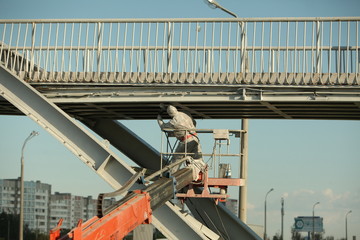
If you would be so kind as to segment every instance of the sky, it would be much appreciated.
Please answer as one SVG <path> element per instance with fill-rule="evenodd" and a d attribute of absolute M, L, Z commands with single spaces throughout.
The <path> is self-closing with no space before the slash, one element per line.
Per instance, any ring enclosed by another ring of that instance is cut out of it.
<path fill-rule="evenodd" d="M 348 235 L 360 238 L 360 121 L 278 120 L 249 120 L 248 213 L 248 223 L 260 225 L 264 225 L 264 203 L 265 195 L 270 189 L 275 188 L 267 197 L 267 232 L 269 237 L 280 232 L 281 227 L 280 206 L 281 197 L 285 200 L 284 238 L 290 240 L 290 229 L 296 216 L 311 216 L 314 203 L 320 202 L 315 209 L 315 214 L 324 218 L 325 236 L 333 236 L 337 239 L 345 236 L 345 216 L 348 211 L 353 210 L 348 217 Z M 76 195 L 85 196 L 91 195 L 96 197 L 98 193 L 112 191 L 108 184 L 99 177 L 51 135 L 30 119 L 26 117 L 0 116 L 0 178 L 17 178 L 20 173 L 20 161 L 22 144 L 31 131 L 36 130 L 41 134 L 30 140 L 25 148 L 25 181 L 38 180 L 52 185 L 52 191 L 69 192 Z M 61 1 L 49 0 L 0 0 L 0 19 L 50 19 L 93 18 L 222 18 L 229 16 L 218 9 L 211 9 L 201 0 L 156 0 L 152 1 L 144 0 L 123 1 L 107 0 L 98 1 L 90 0 L 65 0 Z M 235 0 L 217 1 L 241 17 L 309 17 L 360 16 L 360 0 L 344 0 L 340 1 L 330 0 L 253 0 L 249 1 Z M 147 121 L 121 121 L 128 127 L 157 149 L 161 146 L 159 129 L 155 120 Z M 221 128 L 241 129 L 241 120 L 198 120 L 198 128 Z M 144 132 L 144 125 L 148 126 Z"/>

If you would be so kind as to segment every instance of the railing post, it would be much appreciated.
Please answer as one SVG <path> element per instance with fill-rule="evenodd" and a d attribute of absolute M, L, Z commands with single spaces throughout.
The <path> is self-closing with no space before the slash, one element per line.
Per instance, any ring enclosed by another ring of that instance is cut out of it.
<path fill-rule="evenodd" d="M 97 47 L 97 75 L 99 80 L 100 80 L 101 66 L 101 59 L 102 43 L 102 25 L 99 21 L 98 24 L 98 35 L 97 42 L 98 46 Z"/>
<path fill-rule="evenodd" d="M 241 28 L 241 72 L 243 72 L 244 73 L 249 71 L 249 65 L 247 53 L 246 49 L 247 45 L 247 39 L 245 30 L 245 26 L 244 22 L 240 22 L 239 24 Z"/>
<path fill-rule="evenodd" d="M 32 75 L 33 69 L 35 65 L 34 62 L 34 57 L 35 41 L 36 25 L 33 21 L 32 26 L 32 32 L 31 43 L 30 60 L 30 65 L 29 74 Z"/>
<path fill-rule="evenodd" d="M 172 72 L 172 59 L 171 61 L 172 53 L 171 45 L 172 37 L 172 26 L 171 22 L 168 22 L 168 27 L 167 31 L 168 29 L 167 44 L 167 71 L 168 73 Z"/>
<path fill-rule="evenodd" d="M 321 41 L 321 37 L 320 32 L 321 28 L 320 27 L 320 23 L 318 20 L 316 23 L 316 30 L 317 28 L 316 37 L 316 73 L 320 73 L 321 69 L 320 63 L 321 61 L 321 53 L 320 49 L 321 45 L 320 46 Z"/>

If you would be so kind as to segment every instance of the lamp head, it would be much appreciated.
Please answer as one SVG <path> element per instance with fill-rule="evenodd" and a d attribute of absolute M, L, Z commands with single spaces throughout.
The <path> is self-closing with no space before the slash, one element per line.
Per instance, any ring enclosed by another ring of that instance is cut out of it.
<path fill-rule="evenodd" d="M 32 136 L 36 136 L 39 135 L 39 132 L 35 131 L 32 131 L 30 135 Z"/>
<path fill-rule="evenodd" d="M 217 4 L 215 0 L 203 0 L 209 7 L 213 9 L 217 8 Z"/>

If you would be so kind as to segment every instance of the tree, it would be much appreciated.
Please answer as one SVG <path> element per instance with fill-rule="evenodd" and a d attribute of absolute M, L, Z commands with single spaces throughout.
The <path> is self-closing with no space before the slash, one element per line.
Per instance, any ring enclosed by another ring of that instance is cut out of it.
<path fill-rule="evenodd" d="M 29 240 L 48 240 L 50 235 L 42 233 L 37 229 L 33 230 L 29 229 L 28 225 L 25 225 L 24 230 L 24 239 Z"/>
<path fill-rule="evenodd" d="M 8 240 L 13 239 L 18 239 L 19 235 L 19 215 L 9 214 L 2 212 L 0 215 L 0 239 Z M 29 240 L 48 240 L 49 238 L 48 234 L 41 233 L 38 229 L 34 230 L 30 230 L 27 224 L 24 227 L 24 239 Z"/>
<path fill-rule="evenodd" d="M 277 233 L 273 236 L 273 240 L 281 240 L 281 237 L 279 233 Z"/>
<path fill-rule="evenodd" d="M 294 240 L 301 240 L 301 234 L 298 232 L 294 230 L 296 229 L 292 228 L 291 231 L 291 239 Z"/>
<path fill-rule="evenodd" d="M 0 238 L 7 239 L 5 240 L 12 239 L 17 239 L 19 234 L 19 215 L 9 214 L 2 212 L 0 215 Z"/>

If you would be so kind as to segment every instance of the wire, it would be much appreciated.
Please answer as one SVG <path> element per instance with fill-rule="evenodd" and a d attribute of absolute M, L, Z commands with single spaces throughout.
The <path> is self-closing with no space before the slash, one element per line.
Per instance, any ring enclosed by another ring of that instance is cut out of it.
<path fill-rule="evenodd" d="M 170 152 L 174 152 L 175 145 L 176 145 L 178 141 L 177 139 L 173 146 L 172 147 L 169 139 L 169 135 L 166 131 L 165 134 L 167 141 L 167 147 L 166 151 L 169 152 L 169 148 L 170 148 Z M 165 165 L 166 167 L 169 163 L 170 165 L 171 157 L 169 156 L 167 156 L 167 159 L 165 161 Z"/>
<path fill-rule="evenodd" d="M 205 211 L 204 212 L 208 219 L 216 230 L 221 237 L 224 238 L 224 237 L 220 230 L 219 230 L 211 219 Z M 229 237 L 228 239 L 230 239 Z"/>
<path fill-rule="evenodd" d="M 216 142 L 214 142 L 213 150 L 211 155 L 207 161 L 206 164 L 208 164 L 209 166 L 210 169 L 213 169 L 211 168 L 216 166 L 213 166 L 212 165 L 212 161 L 210 165 L 207 163 L 209 163 L 209 161 L 214 159 L 216 148 Z"/>
<path fill-rule="evenodd" d="M 214 203 L 216 202 L 213 202 L 217 213 L 218 217 L 219 218 L 223 228 L 227 236 L 227 239 L 230 239 L 228 232 L 227 232 L 223 221 L 219 213 L 218 208 L 218 206 Z"/>

